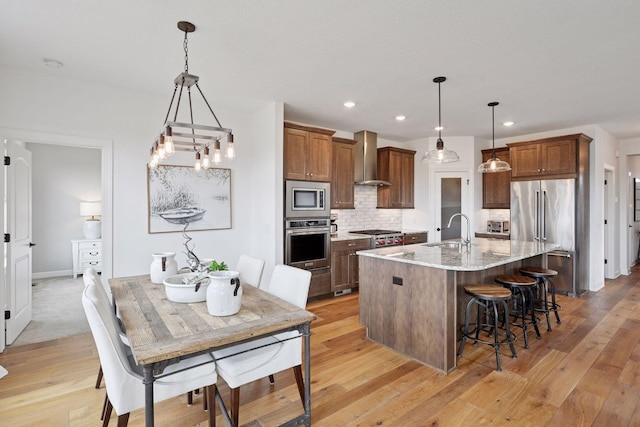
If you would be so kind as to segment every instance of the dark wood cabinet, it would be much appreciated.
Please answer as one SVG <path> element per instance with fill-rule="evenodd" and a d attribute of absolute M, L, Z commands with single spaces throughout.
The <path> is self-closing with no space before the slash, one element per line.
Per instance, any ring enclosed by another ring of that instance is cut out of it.
<path fill-rule="evenodd" d="M 515 143 L 508 144 L 512 171 L 512 180 L 550 179 L 573 178 L 578 177 L 579 154 L 579 142 L 589 143 L 592 139 L 582 134 L 576 134 L 544 139 L 540 140 Z"/>
<path fill-rule="evenodd" d="M 426 232 L 417 232 L 413 233 L 405 233 L 404 236 L 404 245 L 427 243 L 428 237 L 428 233 Z"/>
<path fill-rule="evenodd" d="M 370 249 L 371 241 L 370 237 L 361 239 L 356 239 L 344 240 L 332 242 L 331 251 L 331 291 L 335 292 L 347 289 L 355 288 L 359 286 L 359 265 L 358 256 L 355 251 Z"/>
<path fill-rule="evenodd" d="M 483 198 L 482 209 L 510 209 L 510 193 L 511 171 L 502 172 L 482 173 L 483 187 Z M 510 151 L 508 147 L 495 149 L 496 157 L 503 161 L 510 163 Z M 493 149 L 482 150 L 483 163 L 492 157 Z"/>
<path fill-rule="evenodd" d="M 414 208 L 414 159 L 416 151 L 393 147 L 384 147 L 377 150 L 378 170 L 378 179 L 385 180 L 391 182 L 391 186 L 379 186 L 377 196 L 377 208 Z"/>
<path fill-rule="evenodd" d="M 284 141 L 283 145 L 284 169 L 284 179 L 297 180 L 319 181 L 328 182 L 331 180 L 332 143 L 331 136 L 336 132 L 329 130 L 309 127 L 286 122 L 284 124 Z"/>
<path fill-rule="evenodd" d="M 351 139 L 333 137 L 332 158 L 331 199 L 331 209 L 355 209 L 354 194 L 354 153 L 356 141 Z"/>

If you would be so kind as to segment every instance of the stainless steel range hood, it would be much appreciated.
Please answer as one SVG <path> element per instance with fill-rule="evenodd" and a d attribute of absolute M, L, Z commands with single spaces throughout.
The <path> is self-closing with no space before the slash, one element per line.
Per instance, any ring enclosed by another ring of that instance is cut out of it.
<path fill-rule="evenodd" d="M 370 185 L 375 186 L 388 185 L 392 185 L 390 182 L 377 179 L 377 133 L 369 131 L 361 131 L 354 134 L 354 140 L 356 140 L 355 151 L 355 156 L 354 179 L 356 185 Z"/>

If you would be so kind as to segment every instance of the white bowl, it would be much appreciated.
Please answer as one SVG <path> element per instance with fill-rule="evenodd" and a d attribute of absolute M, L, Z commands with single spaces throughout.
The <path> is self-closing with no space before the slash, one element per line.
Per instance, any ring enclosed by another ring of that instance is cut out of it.
<path fill-rule="evenodd" d="M 199 275 L 201 273 L 192 272 L 187 273 L 182 273 L 168 277 L 164 280 L 165 290 L 167 297 L 170 301 L 181 303 L 187 303 L 204 302 L 206 299 L 206 292 L 209 284 L 209 280 L 205 280 L 200 286 L 197 292 L 195 290 L 195 284 L 187 284 L 183 283 L 184 279 L 193 278 Z"/>

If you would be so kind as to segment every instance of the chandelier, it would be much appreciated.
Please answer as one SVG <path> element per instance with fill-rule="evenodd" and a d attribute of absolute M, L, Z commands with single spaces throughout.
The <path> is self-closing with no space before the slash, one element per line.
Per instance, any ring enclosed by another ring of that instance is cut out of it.
<path fill-rule="evenodd" d="M 183 47 L 185 55 L 185 62 L 184 71 L 174 79 L 174 89 L 161 133 L 157 136 L 150 150 L 149 168 L 154 168 L 177 151 L 193 152 L 195 156 L 194 169 L 208 169 L 212 164 L 218 164 L 222 161 L 221 148 L 221 141 L 226 143 L 225 158 L 230 159 L 235 158 L 234 139 L 231 128 L 223 128 L 199 86 L 199 77 L 189 73 L 188 60 L 188 33 L 194 32 L 196 28 L 194 24 L 182 20 L 176 24 L 178 29 L 184 32 L 184 38 Z M 202 97 L 218 126 L 212 126 L 193 123 L 193 115 L 191 89 L 194 86 Z M 185 89 L 186 87 L 190 122 L 178 122 L 178 113 Z M 175 102 L 175 108 L 173 114 L 173 118 L 169 120 Z"/>

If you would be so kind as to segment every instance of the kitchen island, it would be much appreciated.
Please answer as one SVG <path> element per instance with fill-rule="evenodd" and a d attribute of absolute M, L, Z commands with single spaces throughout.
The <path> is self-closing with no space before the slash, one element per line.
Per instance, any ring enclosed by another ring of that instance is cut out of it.
<path fill-rule="evenodd" d="M 476 238 L 467 246 L 458 241 L 451 241 L 358 251 L 360 280 L 360 321 L 366 328 L 368 338 L 446 373 L 456 368 L 456 354 L 460 328 L 464 323 L 464 309 L 469 298 L 463 289 L 466 284 L 483 283 L 495 284 L 494 277 L 501 274 L 518 274 L 519 267 L 526 266 L 546 267 L 546 253 L 558 248 L 555 244 L 492 239 Z"/>

